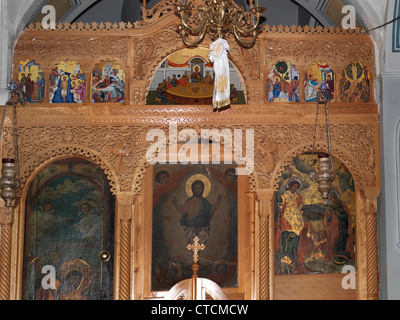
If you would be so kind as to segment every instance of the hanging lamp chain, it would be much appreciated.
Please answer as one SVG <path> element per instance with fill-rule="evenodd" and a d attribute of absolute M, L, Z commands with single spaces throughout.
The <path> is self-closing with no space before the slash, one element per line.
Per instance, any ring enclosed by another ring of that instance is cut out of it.
<path fill-rule="evenodd" d="M 317 101 L 317 106 L 315 122 L 314 132 L 313 143 L 312 154 L 314 157 L 315 151 L 315 147 L 317 131 L 318 123 L 319 108 L 319 104 Z"/>
<path fill-rule="evenodd" d="M 19 182 L 21 181 L 20 176 L 19 156 L 18 140 L 18 136 L 17 117 L 17 105 L 15 104 L 13 104 L 13 136 L 14 152 L 14 156 L 16 164 L 16 175 Z"/>
<path fill-rule="evenodd" d="M 327 131 L 326 129 L 327 135 L 328 151 L 331 163 L 332 169 L 333 171 L 333 165 L 332 152 L 331 135 L 330 129 L 329 114 L 328 105 L 328 101 L 325 102 L 325 107 L 326 123 Z"/>
<path fill-rule="evenodd" d="M 319 93 L 319 97 L 317 97 L 317 106 L 315 122 L 314 133 L 313 142 L 312 153 L 314 156 L 315 152 L 315 148 L 317 132 L 318 125 L 319 107 L 319 106 L 321 99 L 323 99 L 325 107 L 326 132 L 327 136 L 327 141 L 328 153 L 331 161 L 332 167 L 333 168 L 332 150 L 331 137 L 330 125 L 329 116 L 328 100 L 326 98 L 320 91 Z"/>

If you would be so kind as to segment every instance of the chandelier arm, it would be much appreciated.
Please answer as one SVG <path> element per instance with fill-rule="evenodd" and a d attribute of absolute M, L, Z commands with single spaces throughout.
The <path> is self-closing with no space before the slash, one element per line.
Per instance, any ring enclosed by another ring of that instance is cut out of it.
<path fill-rule="evenodd" d="M 251 38 L 250 42 L 246 42 L 244 38 L 241 37 L 239 31 L 238 33 L 236 28 L 234 28 L 234 34 L 236 38 L 242 45 L 247 46 L 251 46 L 255 43 L 257 35 L 257 33 L 254 29 L 254 31 L 250 33 L 252 33 L 252 40 Z"/>
<path fill-rule="evenodd" d="M 242 28 L 239 26 L 239 22 L 243 21 L 243 12 L 238 13 L 238 15 L 240 15 L 233 26 L 235 30 L 236 28 L 240 33 L 245 34 L 250 33 L 256 30 L 259 24 L 260 19 L 260 15 L 257 15 L 256 17 L 256 21 L 252 27 L 248 29 L 244 28 Z"/>
<path fill-rule="evenodd" d="M 255 43 L 258 32 L 259 24 L 261 20 L 260 17 L 266 8 L 257 6 L 252 8 L 249 12 L 251 16 L 241 8 L 237 7 L 232 0 L 211 0 L 211 3 L 206 6 L 198 6 L 197 12 L 192 17 L 190 7 L 183 5 L 179 5 L 175 7 L 176 13 L 181 17 L 181 22 L 178 28 L 185 44 L 191 46 L 195 45 L 203 40 L 206 32 L 211 33 L 214 37 L 223 38 L 226 32 L 233 32 L 235 37 L 243 46 L 251 46 Z M 189 36 L 198 37 L 193 41 L 188 40 Z"/>
<path fill-rule="evenodd" d="M 202 32 L 198 38 L 193 41 L 188 41 L 187 39 L 188 33 L 184 30 L 183 29 L 181 33 L 182 35 L 182 39 L 185 44 L 189 46 L 193 46 L 197 44 L 201 41 L 202 41 L 205 35 L 207 29 L 206 25 L 205 27 L 202 31 Z"/>
<path fill-rule="evenodd" d="M 197 15 L 198 20 L 199 18 L 200 26 L 196 28 L 195 27 L 191 27 L 187 22 L 187 15 L 185 14 L 181 14 L 181 26 L 182 26 L 187 29 L 191 32 L 195 33 L 204 32 L 204 29 L 206 29 L 206 19 L 201 15 Z"/>

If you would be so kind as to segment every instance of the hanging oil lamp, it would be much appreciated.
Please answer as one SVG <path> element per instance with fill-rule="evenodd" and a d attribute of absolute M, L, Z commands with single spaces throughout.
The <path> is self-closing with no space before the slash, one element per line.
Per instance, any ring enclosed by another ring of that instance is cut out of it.
<path fill-rule="evenodd" d="M 0 196 L 5 202 L 5 207 L 10 208 L 14 199 L 16 198 L 16 190 L 20 187 L 20 182 L 17 178 L 16 174 L 17 172 L 16 167 L 16 163 L 15 159 L 6 158 L 2 160 L 2 168 L 1 173 L 2 175 L 0 179 L 0 187 L 1 191 Z"/>
<path fill-rule="evenodd" d="M 319 104 L 325 104 L 326 131 L 328 150 L 329 153 L 318 153 L 318 172 L 314 172 L 310 173 L 310 179 L 318 184 L 318 189 L 322 196 L 326 205 L 328 201 L 328 195 L 332 188 L 332 183 L 335 178 L 335 174 L 333 170 L 332 148 L 331 143 L 330 127 L 329 118 L 328 103 L 330 99 L 329 92 L 328 88 L 325 83 L 321 83 L 317 97 L 317 112 L 315 126 L 315 132 L 313 146 L 313 154 L 314 152 L 315 142 L 317 126 L 318 118 L 318 114 Z"/>
<path fill-rule="evenodd" d="M 318 189 L 326 203 L 328 199 L 328 195 L 332 188 L 332 183 L 335 178 L 335 173 L 333 172 L 332 159 L 330 155 L 326 153 L 318 153 L 318 172 L 311 172 L 310 177 L 314 182 L 318 183 Z"/>
<path fill-rule="evenodd" d="M 17 124 L 17 104 L 25 105 L 27 103 L 24 92 L 20 90 L 18 85 L 12 80 L 5 89 L 11 92 L 11 98 L 6 102 L 3 113 L 3 119 L 1 124 L 0 137 L 0 141 L 2 138 L 4 125 L 8 106 L 12 106 L 13 114 L 12 122 L 13 126 L 12 131 L 12 138 L 14 146 L 14 158 L 7 157 L 2 159 L 2 165 L 0 183 L 0 187 L 1 191 L 0 196 L 4 200 L 7 213 L 10 213 L 13 202 L 16 197 L 16 191 L 21 185 L 19 177 L 18 133 Z"/>

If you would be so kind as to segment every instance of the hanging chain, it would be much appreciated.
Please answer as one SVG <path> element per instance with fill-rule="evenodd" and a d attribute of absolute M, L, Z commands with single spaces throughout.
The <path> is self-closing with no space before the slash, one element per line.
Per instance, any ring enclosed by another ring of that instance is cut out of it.
<path fill-rule="evenodd" d="M 13 107 L 13 134 L 14 152 L 14 156 L 16 164 L 16 175 L 19 182 L 21 181 L 20 178 L 19 158 L 18 141 L 18 137 L 17 118 L 17 106 L 14 102 Z"/>
<path fill-rule="evenodd" d="M 319 107 L 319 103 L 317 99 L 317 107 L 315 123 L 314 134 L 313 141 L 313 145 L 312 154 L 314 157 L 315 151 L 315 146 L 317 131 L 318 121 Z"/>
<path fill-rule="evenodd" d="M 331 139 L 330 125 L 329 118 L 328 101 L 324 95 L 320 92 L 319 93 L 319 98 L 317 95 L 317 110 L 316 115 L 314 132 L 313 143 L 313 149 L 312 153 L 314 156 L 315 152 L 315 147 L 316 137 L 317 133 L 318 121 L 320 98 L 321 97 L 324 99 L 325 103 L 325 111 L 326 125 L 327 131 L 326 129 L 327 135 L 328 153 L 329 155 L 332 167 L 333 168 L 332 150 Z"/>
<path fill-rule="evenodd" d="M 3 134 L 3 130 L 4 126 L 6 113 L 7 109 L 7 105 L 5 105 L 4 108 L 2 120 L 0 131 L 0 141 L 2 141 L 1 139 Z"/>
<path fill-rule="evenodd" d="M 333 165 L 332 152 L 331 137 L 330 130 L 329 115 L 328 106 L 328 102 L 326 99 L 325 105 L 326 123 L 327 130 L 327 134 L 328 150 L 331 163 L 331 167 L 333 171 Z"/>

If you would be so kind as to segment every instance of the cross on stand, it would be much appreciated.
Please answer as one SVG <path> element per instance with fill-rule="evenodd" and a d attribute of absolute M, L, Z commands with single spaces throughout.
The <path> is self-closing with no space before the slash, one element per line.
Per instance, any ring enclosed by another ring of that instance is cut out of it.
<path fill-rule="evenodd" d="M 198 299 L 196 298 L 201 296 L 201 292 L 198 292 L 198 272 L 200 268 L 199 264 L 198 263 L 198 252 L 205 249 L 205 245 L 203 244 L 199 245 L 199 238 L 196 236 L 193 240 L 193 244 L 188 244 L 186 248 L 190 251 L 191 249 L 194 253 L 193 254 L 192 274 L 191 283 L 189 287 L 189 296 L 188 296 L 190 300 L 196 300 Z M 200 287 L 201 289 L 201 284 Z"/>
<path fill-rule="evenodd" d="M 191 250 L 193 250 L 194 254 L 193 255 L 193 262 L 196 263 L 198 262 L 198 254 L 199 250 L 203 250 L 205 249 L 205 245 L 203 244 L 200 245 L 199 242 L 199 238 L 197 237 L 196 236 L 193 240 L 193 244 L 188 244 L 186 248 L 190 251 Z"/>

